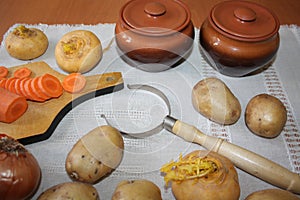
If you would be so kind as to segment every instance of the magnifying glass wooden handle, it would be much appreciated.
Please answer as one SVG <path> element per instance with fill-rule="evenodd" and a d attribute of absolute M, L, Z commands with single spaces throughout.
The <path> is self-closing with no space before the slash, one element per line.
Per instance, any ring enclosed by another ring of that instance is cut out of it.
<path fill-rule="evenodd" d="M 283 167 L 276 163 L 248 150 L 228 142 L 220 138 L 209 136 L 203 133 L 195 127 L 173 118 L 169 116 L 167 116 L 164 121 L 164 128 L 166 129 L 187 141 L 199 144 L 207 149 L 218 153 L 228 158 L 233 162 L 235 166 L 273 185 L 290 191 L 296 193 L 300 194 L 300 176 Z"/>

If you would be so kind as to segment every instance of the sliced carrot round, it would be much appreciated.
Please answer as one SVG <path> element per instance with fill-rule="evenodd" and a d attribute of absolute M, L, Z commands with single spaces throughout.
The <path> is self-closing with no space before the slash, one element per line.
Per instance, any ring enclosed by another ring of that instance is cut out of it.
<path fill-rule="evenodd" d="M 21 79 L 21 80 L 19 84 L 19 90 L 21 94 L 21 96 L 25 96 L 23 97 L 27 98 L 27 93 L 26 95 L 24 84 L 25 86 L 26 81 L 27 81 L 31 78 L 25 78 Z M 16 90 L 18 90 L 17 88 Z"/>
<path fill-rule="evenodd" d="M 28 88 L 29 83 L 31 79 L 30 78 L 28 79 L 25 81 L 24 80 L 24 84 L 22 86 L 22 91 L 26 98 L 26 99 L 31 100 L 32 100 L 32 98 L 28 92 L 26 88 Z"/>
<path fill-rule="evenodd" d="M 8 90 L 9 90 L 9 86 L 11 83 L 15 78 L 9 78 L 6 80 L 5 87 L 4 88 Z"/>
<path fill-rule="evenodd" d="M 26 67 L 21 68 L 17 69 L 14 73 L 14 77 L 17 78 L 26 78 L 30 77 L 32 72 L 31 71 L 31 70 Z"/>
<path fill-rule="evenodd" d="M 22 79 L 16 79 L 15 85 L 14 85 L 16 93 L 17 94 L 21 96 L 23 95 L 20 88 L 20 83 Z"/>
<path fill-rule="evenodd" d="M 24 85 L 24 90 L 28 99 L 34 101 L 41 102 L 45 101 L 45 100 L 37 96 L 33 91 L 32 87 L 31 86 L 31 82 L 33 81 L 32 77 L 31 79 L 27 80 Z"/>
<path fill-rule="evenodd" d="M 5 88 L 5 86 L 7 79 L 5 78 L 1 78 L 0 81 L 0 86 L 1 88 Z"/>
<path fill-rule="evenodd" d="M 8 70 L 5 66 L 0 66 L 0 78 L 6 78 L 8 74 L 9 71 Z"/>
<path fill-rule="evenodd" d="M 50 74 L 45 74 L 40 77 L 39 77 L 38 81 L 38 85 L 42 92 L 47 95 L 51 97 L 57 98 L 57 97 L 61 96 L 63 92 L 63 88 L 59 79 L 56 77 Z"/>
<path fill-rule="evenodd" d="M 7 89 L 12 92 L 15 93 L 16 93 L 15 86 L 16 80 L 19 80 L 15 78 L 10 78 L 11 80 L 8 85 L 8 88 Z"/>
<path fill-rule="evenodd" d="M 51 97 L 47 95 L 42 92 L 38 85 L 38 79 L 41 77 L 36 77 L 32 79 L 31 84 L 32 91 L 41 99 L 47 100 L 51 98 Z"/>
<path fill-rule="evenodd" d="M 68 75 L 67 75 L 64 79 L 62 83 L 64 90 L 70 93 L 77 93 L 83 90 L 86 84 L 86 78 L 82 75 L 79 73 L 72 73 Z"/>

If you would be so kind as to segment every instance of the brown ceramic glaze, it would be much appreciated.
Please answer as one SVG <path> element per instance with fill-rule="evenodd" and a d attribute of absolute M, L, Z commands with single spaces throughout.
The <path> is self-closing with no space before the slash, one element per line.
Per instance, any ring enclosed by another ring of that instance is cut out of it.
<path fill-rule="evenodd" d="M 187 6 L 182 2 L 178 0 L 131 0 L 122 7 L 119 18 L 115 28 L 116 40 L 118 48 L 124 60 L 135 67 L 139 68 L 146 71 L 155 72 L 162 71 L 174 66 L 178 62 L 186 56 L 192 47 L 194 36 L 194 27 L 191 21 L 191 15 Z"/>
<path fill-rule="evenodd" d="M 212 66 L 214 68 L 224 75 L 233 76 L 243 76 L 255 71 L 269 64 L 274 59 L 280 44 L 278 29 L 279 31 L 279 22 L 277 17 L 269 10 L 256 3 L 245 1 L 226 1 L 216 5 L 211 11 L 210 14 L 203 23 L 200 30 L 200 46 L 207 59 Z"/>

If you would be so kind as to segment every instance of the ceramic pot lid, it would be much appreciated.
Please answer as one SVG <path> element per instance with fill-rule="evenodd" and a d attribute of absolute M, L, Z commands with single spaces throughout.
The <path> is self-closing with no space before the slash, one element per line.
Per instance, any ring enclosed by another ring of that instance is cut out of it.
<path fill-rule="evenodd" d="M 148 34 L 161 34 L 172 31 L 180 31 L 188 25 L 190 21 L 191 17 L 190 12 L 188 8 L 183 2 L 175 0 L 133 0 L 125 4 L 121 10 L 121 20 L 131 29 L 139 29 L 139 31 Z"/>
<path fill-rule="evenodd" d="M 214 24 L 216 29 L 220 32 L 220 31 L 227 36 L 235 39 L 249 41 L 258 41 L 265 40 L 271 37 L 278 32 L 280 24 L 278 19 L 271 11 L 264 7 L 255 3 L 246 1 L 226 1 L 216 5 L 212 10 L 210 14 L 210 21 Z"/>

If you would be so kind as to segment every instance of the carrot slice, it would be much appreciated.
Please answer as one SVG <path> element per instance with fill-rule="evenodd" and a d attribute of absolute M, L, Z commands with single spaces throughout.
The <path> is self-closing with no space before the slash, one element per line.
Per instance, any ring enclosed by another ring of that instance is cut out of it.
<path fill-rule="evenodd" d="M 31 96 L 30 95 L 27 90 L 29 83 L 31 79 L 29 77 L 27 80 L 26 78 L 26 82 L 25 80 L 21 86 L 22 90 L 22 91 L 24 95 L 26 98 L 26 99 L 31 100 L 32 100 L 33 97 Z"/>
<path fill-rule="evenodd" d="M 17 69 L 14 73 L 14 77 L 17 78 L 26 78 L 30 77 L 32 72 L 31 71 L 31 70 L 26 67 L 21 68 Z"/>
<path fill-rule="evenodd" d="M 16 93 L 15 86 L 16 79 L 17 80 L 19 79 L 13 78 L 9 78 L 11 79 L 7 87 L 8 90 L 14 93 Z"/>
<path fill-rule="evenodd" d="M 4 66 L 0 66 L 0 78 L 6 78 L 8 74 L 8 69 Z"/>
<path fill-rule="evenodd" d="M 1 88 L 5 88 L 5 86 L 7 79 L 5 78 L 1 78 L 0 81 L 0 86 Z"/>
<path fill-rule="evenodd" d="M 19 85 L 20 89 L 19 87 L 21 94 L 21 96 L 24 96 L 27 100 L 29 98 L 26 93 L 24 85 L 25 85 L 25 83 L 31 78 L 22 78 L 19 84 L 20 86 Z"/>
<path fill-rule="evenodd" d="M 64 79 L 62 83 L 62 87 L 63 85 L 64 90 L 70 93 L 77 93 L 83 90 L 86 84 L 86 78 L 82 75 L 79 73 L 72 73 L 70 74 L 64 78 Z"/>
<path fill-rule="evenodd" d="M 42 92 L 47 95 L 51 97 L 57 98 L 57 97 L 61 96 L 63 92 L 63 88 L 59 79 L 56 77 L 50 74 L 45 74 L 40 77 L 39 77 L 38 81 L 38 85 Z"/>
<path fill-rule="evenodd" d="M 28 97 L 28 99 L 33 101 L 42 102 L 46 100 L 39 97 L 33 92 L 33 87 L 32 89 L 31 84 L 33 80 L 32 78 L 28 80 L 27 80 L 24 85 L 25 92 L 27 97 Z"/>
<path fill-rule="evenodd" d="M 23 95 L 20 88 L 20 82 L 23 80 L 21 79 L 16 79 L 14 86 L 15 88 L 16 94 L 20 95 L 21 97 Z"/>
<path fill-rule="evenodd" d="M 47 95 L 42 92 L 38 85 L 38 81 L 39 77 L 35 77 L 31 82 L 31 88 L 33 89 L 31 89 L 36 95 L 37 96 L 41 99 L 43 99 L 45 101 L 51 98 L 51 97 Z"/>
<path fill-rule="evenodd" d="M 9 85 L 13 79 L 12 78 L 8 78 L 5 83 L 4 88 L 8 90 Z"/>
<path fill-rule="evenodd" d="M 2 122 L 9 123 L 13 122 L 19 118 L 24 114 L 28 107 L 28 104 L 25 98 L 23 97 L 8 91 L 8 90 L 1 88 L 0 89 L 0 121 Z"/>

